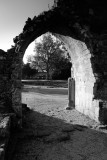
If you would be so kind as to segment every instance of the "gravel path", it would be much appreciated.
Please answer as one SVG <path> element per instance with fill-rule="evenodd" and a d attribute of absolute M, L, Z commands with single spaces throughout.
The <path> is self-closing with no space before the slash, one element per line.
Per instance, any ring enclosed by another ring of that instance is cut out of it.
<path fill-rule="evenodd" d="M 67 104 L 68 102 L 67 95 L 52 95 L 37 93 L 29 92 L 22 92 L 22 99 L 23 103 L 27 103 L 31 110 L 27 112 L 25 116 L 24 115 L 23 127 L 22 131 L 18 134 L 18 140 L 14 155 L 12 160 L 107 160 L 107 134 L 102 132 L 102 130 L 99 130 L 99 124 L 87 117 L 75 110 L 66 110 Z"/>

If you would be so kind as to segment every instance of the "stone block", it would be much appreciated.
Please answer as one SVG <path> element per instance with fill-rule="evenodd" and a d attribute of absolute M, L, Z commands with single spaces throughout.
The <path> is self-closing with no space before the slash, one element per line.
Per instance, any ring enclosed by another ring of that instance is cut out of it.
<path fill-rule="evenodd" d="M 87 109 L 85 109 L 84 112 L 85 115 L 89 115 L 89 110 Z"/>
<path fill-rule="evenodd" d="M 9 137 L 10 129 L 10 117 L 8 116 L 6 117 L 1 119 L 0 124 L 0 137 L 4 138 Z"/>
<path fill-rule="evenodd" d="M 4 152 L 4 149 L 2 148 L 0 148 L 0 160 L 4 160 L 4 154 L 5 156 Z"/>
<path fill-rule="evenodd" d="M 21 89 L 22 85 L 21 80 L 17 80 L 15 81 L 14 82 L 14 87 L 20 89 Z"/>
<path fill-rule="evenodd" d="M 89 116 L 91 119 L 95 119 L 95 113 L 91 110 L 89 110 Z"/>
<path fill-rule="evenodd" d="M 95 113 L 94 118 L 98 123 L 99 121 L 99 107 L 95 107 Z"/>
<path fill-rule="evenodd" d="M 0 160 L 5 160 L 5 156 L 7 147 L 9 141 L 10 133 L 10 116 L 1 115 L 0 120 Z"/>

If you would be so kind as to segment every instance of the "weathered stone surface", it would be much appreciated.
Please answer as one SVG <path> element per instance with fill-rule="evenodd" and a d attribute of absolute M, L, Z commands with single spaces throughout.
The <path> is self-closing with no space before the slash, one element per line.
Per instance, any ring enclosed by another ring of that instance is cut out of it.
<path fill-rule="evenodd" d="M 5 156 L 4 152 L 4 149 L 2 148 L 0 148 L 0 160 L 4 160 L 4 154 Z"/>
<path fill-rule="evenodd" d="M 4 138 L 9 137 L 10 129 L 10 117 L 8 116 L 6 117 L 1 119 L 0 124 L 0 137 Z"/>
<path fill-rule="evenodd" d="M 1 117 L 0 120 L 0 160 L 4 160 L 5 159 L 5 155 L 8 143 L 10 135 L 10 116 L 0 116 Z"/>
<path fill-rule="evenodd" d="M 0 97 L 6 106 L 8 107 L 7 103 L 9 100 L 9 106 L 13 105 L 12 106 L 17 115 L 20 117 L 22 116 L 21 105 L 21 68 L 22 58 L 28 45 L 38 37 L 43 34 L 47 32 L 51 32 L 58 38 L 65 43 L 67 49 L 70 54 L 73 67 L 74 71 L 73 72 L 76 86 L 75 87 L 75 108 L 81 112 L 88 115 L 95 120 L 99 120 L 99 101 L 107 101 L 107 95 L 106 91 L 107 89 L 106 85 L 107 79 L 107 17 L 106 3 L 101 0 L 95 1 L 79 0 L 81 1 L 74 0 L 76 1 L 67 0 L 69 1 L 59 0 L 55 1 L 55 5 L 48 11 L 41 14 L 37 17 L 36 16 L 32 19 L 28 18 L 22 32 L 14 39 L 15 45 L 9 50 L 8 50 L 6 54 L 0 52 L 0 72 L 3 78 L 3 84 L 1 81 L 0 90 Z M 8 82 L 12 82 L 10 86 L 8 88 Z M 4 85 L 4 78 L 5 80 L 5 88 Z"/>

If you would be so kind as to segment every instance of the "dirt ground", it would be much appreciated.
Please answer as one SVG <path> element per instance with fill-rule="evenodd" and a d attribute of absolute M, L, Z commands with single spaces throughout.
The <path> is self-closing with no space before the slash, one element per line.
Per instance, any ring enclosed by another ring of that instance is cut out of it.
<path fill-rule="evenodd" d="M 97 123 L 89 118 L 90 117 L 85 116 L 74 109 L 72 110 L 66 110 L 68 102 L 68 98 L 66 94 L 46 94 L 38 92 L 26 92 L 28 91 L 22 93 L 22 102 L 27 104 L 30 109 L 24 116 L 23 121 L 23 128 L 20 133 L 17 133 L 18 140 L 12 160 L 107 160 L 107 131 L 105 126 L 102 126 Z"/>

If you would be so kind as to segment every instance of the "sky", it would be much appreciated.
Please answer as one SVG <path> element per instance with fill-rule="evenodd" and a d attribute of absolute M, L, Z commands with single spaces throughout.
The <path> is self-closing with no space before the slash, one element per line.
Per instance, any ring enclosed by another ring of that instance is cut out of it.
<path fill-rule="evenodd" d="M 13 45 L 13 38 L 14 38 L 22 32 L 23 28 L 28 17 L 33 18 L 35 16 L 39 15 L 41 12 L 49 10 L 50 9 L 54 2 L 54 0 L 0 0 L 0 49 L 6 51 L 11 48 L 11 45 Z M 29 47 L 33 48 L 34 43 L 29 46 Z M 31 50 L 30 48 L 29 50 Z"/>
<path fill-rule="evenodd" d="M 34 51 L 35 45 L 35 41 L 33 41 L 27 48 L 23 57 L 23 61 L 25 65 L 27 63 L 27 59 L 28 55 L 35 55 L 36 53 Z M 36 42 L 40 42 L 42 38 L 42 35 L 36 39 Z"/>

